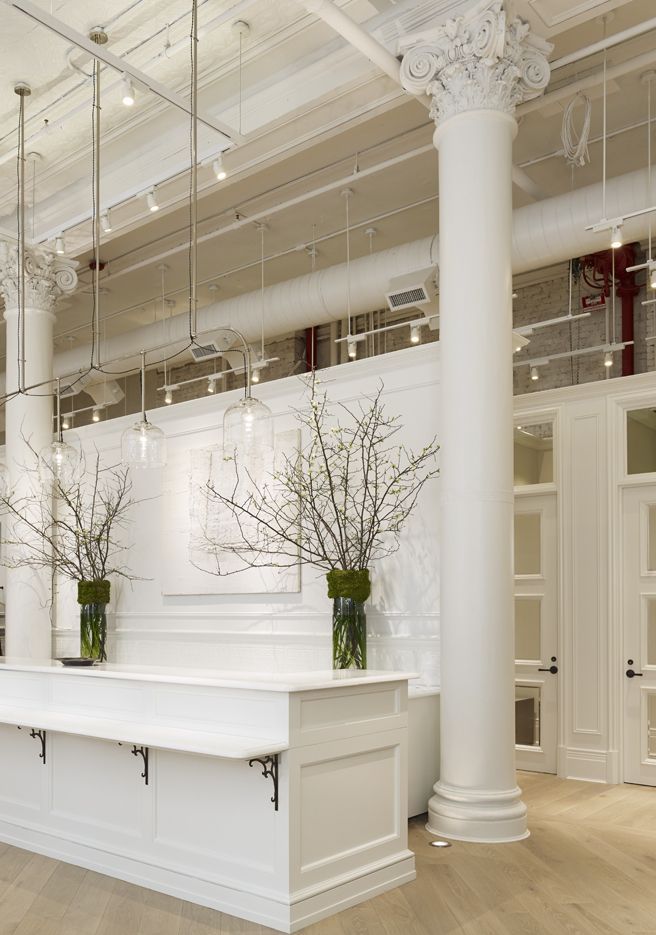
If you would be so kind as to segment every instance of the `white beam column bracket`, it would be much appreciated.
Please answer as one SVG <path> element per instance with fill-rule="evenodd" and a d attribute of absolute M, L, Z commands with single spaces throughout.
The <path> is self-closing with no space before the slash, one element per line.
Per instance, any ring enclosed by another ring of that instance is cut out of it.
<path fill-rule="evenodd" d="M 511 346 L 512 142 L 516 132 L 515 105 L 542 92 L 549 80 L 549 44 L 531 34 L 527 24 L 506 14 L 503 0 L 486 0 L 467 14 L 415 39 L 403 39 L 402 83 L 410 93 L 430 95 L 436 128 L 434 141 L 439 153 L 439 232 L 441 375 L 440 403 L 441 483 L 441 773 L 429 803 L 429 831 L 458 840 L 498 843 L 527 837 L 526 812 L 515 777 L 514 720 L 512 350 Z"/>
<path fill-rule="evenodd" d="M 54 313 L 57 300 L 63 295 L 73 292 L 77 284 L 76 264 L 44 250 L 27 248 L 25 256 L 25 317 L 24 321 L 25 385 L 29 387 L 52 379 Z M 6 654 L 14 657 L 42 659 L 51 657 L 50 590 L 51 584 L 49 571 L 20 568 L 7 568 L 5 591 Z M 38 452 L 53 440 L 52 386 L 45 385 L 31 393 L 18 395 L 6 403 L 6 461 L 10 488 L 19 495 L 29 492 L 32 479 L 26 476 L 25 467 L 35 464 L 32 449 Z M 19 325 L 18 300 L 20 276 L 17 246 L 0 240 L 0 293 L 3 297 L 6 326 L 6 393 L 18 390 Z M 11 522 L 6 516 L 3 520 L 3 538 L 11 538 Z"/>

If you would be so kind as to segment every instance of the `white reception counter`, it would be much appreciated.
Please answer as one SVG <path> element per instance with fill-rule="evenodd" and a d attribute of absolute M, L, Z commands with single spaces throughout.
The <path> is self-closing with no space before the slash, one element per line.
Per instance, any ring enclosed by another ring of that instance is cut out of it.
<path fill-rule="evenodd" d="M 85 669 L 63 668 L 60 663 L 0 659 L 0 840 L 108 874 L 290 933 L 415 877 L 414 856 L 407 848 L 407 681 L 414 675 L 395 672 L 319 672 L 278 675 L 104 665 Z"/>

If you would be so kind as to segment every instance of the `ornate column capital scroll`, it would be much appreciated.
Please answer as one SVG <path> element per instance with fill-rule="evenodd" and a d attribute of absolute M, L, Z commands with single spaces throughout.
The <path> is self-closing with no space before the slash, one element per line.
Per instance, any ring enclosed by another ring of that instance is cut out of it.
<path fill-rule="evenodd" d="M 449 20 L 435 29 L 401 39 L 398 52 L 402 54 L 401 80 L 406 92 L 417 95 L 425 93 L 432 97 L 431 115 L 437 125 L 457 114 L 471 110 L 492 109 L 512 115 L 517 104 L 539 95 L 548 84 L 550 73 L 547 57 L 554 46 L 530 32 L 530 26 L 519 18 L 506 12 L 506 0 L 484 0 L 465 15 Z"/>
<path fill-rule="evenodd" d="M 25 307 L 53 314 L 57 300 L 62 296 L 74 292 L 78 281 L 76 270 L 78 262 L 65 259 L 42 248 L 27 248 L 25 252 Z M 0 293 L 4 299 L 5 311 L 18 307 L 19 272 L 18 246 L 5 241 L 0 241 Z"/>

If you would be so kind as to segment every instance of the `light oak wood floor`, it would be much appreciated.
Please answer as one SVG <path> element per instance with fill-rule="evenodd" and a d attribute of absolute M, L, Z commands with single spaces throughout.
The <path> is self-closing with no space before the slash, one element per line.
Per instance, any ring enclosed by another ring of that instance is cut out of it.
<path fill-rule="evenodd" d="M 486 846 L 456 843 L 445 849 L 432 848 L 422 818 L 412 820 L 410 845 L 417 855 L 418 880 L 305 929 L 305 935 L 508 935 L 656 935 L 656 789 L 628 785 L 612 787 L 564 780 L 537 774 L 522 774 L 520 780 L 529 807 L 531 838 L 509 845 Z M 218 935 L 268 935 L 272 930 L 5 845 L 0 845 L 0 935 Z"/>

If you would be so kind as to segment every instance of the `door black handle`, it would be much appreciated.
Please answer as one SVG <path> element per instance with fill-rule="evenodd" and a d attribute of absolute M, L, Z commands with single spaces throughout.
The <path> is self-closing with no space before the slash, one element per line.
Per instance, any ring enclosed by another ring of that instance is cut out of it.
<path fill-rule="evenodd" d="M 627 678 L 632 679 L 635 677 L 642 677 L 644 673 L 640 673 L 636 672 L 631 668 L 628 668 L 625 673 Z"/>
<path fill-rule="evenodd" d="M 551 665 L 550 667 L 546 668 L 538 668 L 538 671 L 542 671 L 551 673 L 552 674 L 557 674 L 558 672 L 558 667 L 555 665 Z"/>

